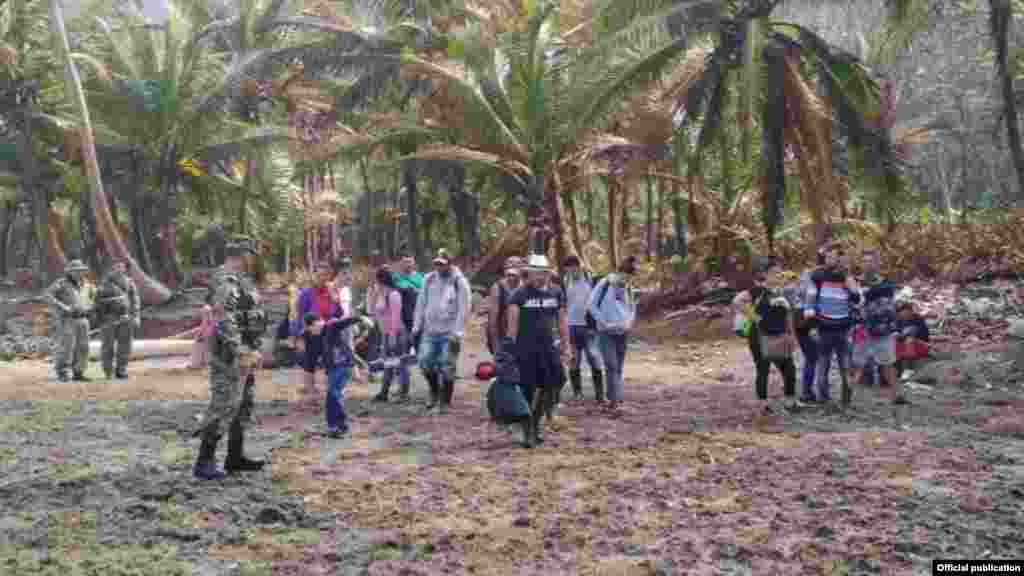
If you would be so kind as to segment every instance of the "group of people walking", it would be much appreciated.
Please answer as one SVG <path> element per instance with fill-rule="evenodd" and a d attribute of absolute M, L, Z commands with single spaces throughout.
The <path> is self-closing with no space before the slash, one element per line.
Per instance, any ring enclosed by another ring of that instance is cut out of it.
<path fill-rule="evenodd" d="M 895 405 L 909 403 L 902 392 L 900 376 L 904 363 L 928 356 L 928 326 L 915 311 L 911 301 L 899 297 L 898 285 L 881 276 L 880 254 L 875 250 L 864 251 L 861 261 L 862 275 L 859 280 L 853 275 L 840 245 L 833 241 L 818 249 L 818 267 L 804 273 L 796 283 L 790 283 L 776 263 L 763 259 L 754 259 L 754 286 L 738 294 L 734 300 L 737 333 L 747 338 L 755 367 L 755 393 L 767 413 L 777 410 L 767 401 L 767 385 L 771 366 L 776 366 L 783 378 L 786 408 L 792 409 L 816 402 L 834 407 L 829 377 L 833 356 L 838 363 L 841 386 L 841 408 L 852 404 L 854 384 L 871 385 L 877 369 L 881 388 Z M 798 347 L 804 357 L 799 401 L 796 396 L 797 372 L 794 353 Z"/>

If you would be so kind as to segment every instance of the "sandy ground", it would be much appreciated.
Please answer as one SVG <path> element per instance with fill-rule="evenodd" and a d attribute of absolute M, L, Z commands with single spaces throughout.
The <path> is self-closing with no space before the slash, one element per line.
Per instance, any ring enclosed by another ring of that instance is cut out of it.
<path fill-rule="evenodd" d="M 587 377 L 584 403 L 565 402 L 542 447 L 527 451 L 483 415 L 480 384 L 468 378 L 481 354 L 472 344 L 464 354 L 454 410 L 444 417 L 423 415 L 425 385 L 416 379 L 412 404 L 370 404 L 375 387 L 357 381 L 347 391 L 355 433 L 342 441 L 324 438 L 322 408 L 299 405 L 300 373 L 290 370 L 259 373 L 257 416 L 247 451 L 270 460 L 268 470 L 216 483 L 198 483 L 189 476 L 197 441 L 189 437 L 207 400 L 206 374 L 185 369 L 185 358 L 134 363 L 129 381 L 57 383 L 43 362 L 0 363 L 0 574 L 384 574 L 930 574 L 933 558 L 1024 558 L 1024 441 L 1012 433 L 989 433 L 991 421 L 1019 419 L 1024 397 L 1019 383 L 985 389 L 920 386 L 911 391 L 912 406 L 895 409 L 870 389 L 858 389 L 853 408 L 841 415 L 817 407 L 762 417 L 749 380 L 751 365 L 742 341 L 635 345 L 627 365 L 627 413 L 615 419 L 594 407 Z M 769 391 L 778 400 L 782 385 L 774 376 Z"/>

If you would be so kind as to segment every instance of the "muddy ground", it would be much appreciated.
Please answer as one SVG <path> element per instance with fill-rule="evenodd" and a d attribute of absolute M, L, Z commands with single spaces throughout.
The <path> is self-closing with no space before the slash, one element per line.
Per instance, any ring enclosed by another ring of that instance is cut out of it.
<path fill-rule="evenodd" d="M 627 413 L 611 419 L 588 401 L 564 405 L 543 446 L 527 451 L 483 417 L 479 385 L 468 377 L 481 355 L 472 345 L 463 357 L 455 410 L 446 416 L 423 415 L 425 385 L 415 380 L 416 402 L 406 405 L 369 403 L 376 386 L 355 382 L 347 394 L 355 432 L 347 440 L 324 439 L 321 410 L 298 405 L 299 373 L 289 370 L 260 373 L 257 418 L 248 450 L 271 461 L 268 470 L 216 483 L 193 482 L 189 474 L 197 442 L 189 437 L 207 399 L 205 374 L 184 369 L 184 360 L 134 364 L 129 381 L 64 384 L 56 382 L 41 361 L 0 365 L 0 574 L 104 575 L 549 574 L 930 574 L 933 558 L 1024 558 L 1024 441 L 1020 424 L 1024 383 L 1005 375 L 999 381 L 920 384 L 909 390 L 913 405 L 896 409 L 881 400 L 876 390 L 858 389 L 854 407 L 843 415 L 816 408 L 773 416 L 760 416 L 749 379 L 751 364 L 742 341 L 732 340 L 694 343 L 635 344 L 627 365 Z M 771 394 L 778 399 L 782 383 L 773 377 Z"/>

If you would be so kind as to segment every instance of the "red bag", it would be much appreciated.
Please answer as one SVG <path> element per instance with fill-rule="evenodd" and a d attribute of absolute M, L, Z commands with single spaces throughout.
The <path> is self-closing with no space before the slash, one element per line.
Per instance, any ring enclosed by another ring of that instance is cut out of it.
<path fill-rule="evenodd" d="M 494 363 L 490 361 L 481 361 L 476 368 L 476 378 L 480 381 L 488 381 L 495 377 L 496 373 L 496 367 Z"/>
<path fill-rule="evenodd" d="M 928 343 L 914 339 L 897 341 L 896 348 L 897 357 L 901 360 L 914 360 L 928 357 L 930 354 L 930 349 Z"/>

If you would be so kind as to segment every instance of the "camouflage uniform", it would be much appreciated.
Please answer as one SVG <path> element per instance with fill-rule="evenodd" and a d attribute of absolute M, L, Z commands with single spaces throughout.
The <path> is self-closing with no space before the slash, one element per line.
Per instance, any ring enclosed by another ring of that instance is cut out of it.
<path fill-rule="evenodd" d="M 88 360 L 89 309 L 83 291 L 85 281 L 74 279 L 70 272 L 77 271 L 86 271 L 87 267 L 78 260 L 70 261 L 65 270 L 66 275 L 55 282 L 45 292 L 45 299 L 58 313 L 61 319 L 59 331 L 59 347 L 54 356 L 55 370 L 60 381 L 66 381 L 72 372 L 75 380 L 88 380 L 84 375 Z"/>
<path fill-rule="evenodd" d="M 140 318 L 140 299 L 135 284 L 131 278 L 122 273 L 111 273 L 105 280 L 98 293 L 97 307 L 102 328 L 102 365 L 108 379 L 113 373 L 119 378 L 125 378 L 127 363 L 131 353 L 134 329 Z M 114 370 L 115 344 L 116 346 L 116 374 Z"/>
<path fill-rule="evenodd" d="M 211 305 L 218 320 L 216 333 L 210 340 L 209 368 L 210 402 L 203 421 L 205 425 L 200 432 L 204 441 L 193 473 L 199 478 L 212 479 L 220 476 L 212 462 L 217 443 L 225 431 L 229 432 L 228 454 L 224 465 L 228 472 L 262 469 L 263 462 L 246 459 L 242 454 L 244 426 L 250 421 L 254 398 L 254 371 L 258 362 L 260 339 L 264 326 L 264 317 L 259 308 L 259 297 L 251 282 L 242 275 L 230 273 L 221 269 L 216 273 L 212 288 Z M 237 242 L 228 246 L 227 255 L 237 255 L 239 251 L 252 251 L 245 243 Z"/>

